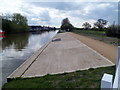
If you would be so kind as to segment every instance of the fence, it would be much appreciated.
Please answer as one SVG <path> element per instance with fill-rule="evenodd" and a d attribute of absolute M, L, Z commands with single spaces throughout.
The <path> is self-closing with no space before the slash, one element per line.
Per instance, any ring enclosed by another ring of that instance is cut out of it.
<path fill-rule="evenodd" d="M 118 48 L 118 55 L 116 63 L 116 70 L 114 79 L 113 80 L 113 75 L 108 74 L 104 74 L 101 81 L 101 89 L 108 88 L 112 89 L 112 88 L 116 90 L 118 90 L 119 89 L 120 90 L 120 46 Z"/>

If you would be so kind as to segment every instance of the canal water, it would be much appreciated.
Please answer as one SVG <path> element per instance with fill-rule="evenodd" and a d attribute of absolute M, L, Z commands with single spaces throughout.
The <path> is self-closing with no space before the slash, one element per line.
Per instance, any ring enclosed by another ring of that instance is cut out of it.
<path fill-rule="evenodd" d="M 53 37 L 57 34 L 58 30 L 55 31 L 44 32 L 38 33 L 36 33 L 32 34 L 34 33 L 24 34 L 16 34 L 16 35 L 14 34 L 8 35 L 4 38 L 0 40 L 0 43 L 2 43 L 2 48 L 0 52 L 1 57 L 0 60 L 0 70 L 3 70 L 0 72 L 2 79 L 1 77 L 2 83 L 3 84 L 7 82 L 6 78 L 18 67 L 27 59 L 38 50 Z"/>

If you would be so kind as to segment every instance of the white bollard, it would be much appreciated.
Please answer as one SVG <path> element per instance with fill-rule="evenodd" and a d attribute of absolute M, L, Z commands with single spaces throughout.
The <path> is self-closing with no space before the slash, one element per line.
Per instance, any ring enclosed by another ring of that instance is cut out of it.
<path fill-rule="evenodd" d="M 112 87 L 112 83 L 113 75 L 108 74 L 104 74 L 101 81 L 101 90 L 102 90 L 106 88 L 111 89 Z"/>
<path fill-rule="evenodd" d="M 116 63 L 116 68 L 117 68 L 120 57 L 120 46 L 118 46 L 118 55 Z"/>

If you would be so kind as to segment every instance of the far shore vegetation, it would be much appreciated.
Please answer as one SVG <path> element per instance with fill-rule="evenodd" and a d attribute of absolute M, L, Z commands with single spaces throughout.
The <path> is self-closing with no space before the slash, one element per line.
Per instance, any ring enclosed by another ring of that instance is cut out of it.
<path fill-rule="evenodd" d="M 4 34 L 9 34 L 13 33 L 11 34 L 16 33 L 25 33 L 29 31 L 29 29 L 27 21 L 28 21 L 26 17 L 21 15 L 22 14 L 16 13 L 12 14 L 14 15 L 10 15 L 2 16 L 2 30 L 6 33 Z"/>

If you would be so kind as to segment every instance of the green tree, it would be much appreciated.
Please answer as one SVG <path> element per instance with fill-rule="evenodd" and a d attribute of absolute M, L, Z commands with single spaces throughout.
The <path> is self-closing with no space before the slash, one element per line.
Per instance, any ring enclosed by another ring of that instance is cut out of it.
<path fill-rule="evenodd" d="M 12 15 L 7 16 L 9 15 L 3 17 L 2 22 L 2 28 L 4 32 L 5 30 L 5 33 L 19 33 L 28 32 L 29 28 L 27 22 L 27 18 L 21 15 L 21 14 L 16 13 Z"/>
<path fill-rule="evenodd" d="M 12 21 L 7 19 L 2 19 L 2 30 L 6 32 L 4 33 L 12 33 L 13 29 L 12 31 Z"/>
<path fill-rule="evenodd" d="M 63 30 L 70 31 L 72 31 L 74 27 L 73 26 L 70 22 L 68 18 L 66 18 L 62 20 L 62 24 L 60 28 Z"/>
<path fill-rule="evenodd" d="M 86 23 L 82 23 L 84 24 L 81 26 L 85 27 L 83 28 L 87 30 L 91 28 L 91 24 L 87 23 L 89 22 L 84 22 Z"/>
<path fill-rule="evenodd" d="M 102 19 L 98 19 L 96 23 L 94 23 L 94 27 L 96 27 L 102 30 L 103 29 L 106 24 L 107 26 L 107 20 Z"/>
<path fill-rule="evenodd" d="M 13 14 L 12 18 L 12 22 L 15 24 L 16 24 L 17 27 L 14 28 L 18 31 L 16 32 L 24 32 L 28 31 L 28 29 L 27 18 L 23 16 L 20 14 Z"/>

